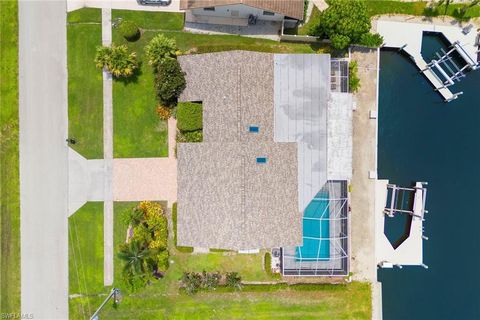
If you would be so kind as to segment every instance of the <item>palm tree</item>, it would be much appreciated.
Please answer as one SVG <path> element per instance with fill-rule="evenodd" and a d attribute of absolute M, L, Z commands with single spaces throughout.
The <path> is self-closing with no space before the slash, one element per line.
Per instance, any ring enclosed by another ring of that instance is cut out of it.
<path fill-rule="evenodd" d="M 125 274 L 133 276 L 143 276 L 146 272 L 146 265 L 147 261 L 151 256 L 151 251 L 147 248 L 142 247 L 141 243 L 135 240 L 134 240 L 129 243 L 122 246 L 120 252 L 118 253 L 118 257 L 125 262 L 124 269 Z"/>
<path fill-rule="evenodd" d="M 118 46 L 112 45 L 112 47 L 97 47 L 96 55 L 94 61 L 98 69 L 99 68 L 105 68 L 109 72 L 115 77 L 128 77 L 133 75 L 135 71 L 138 67 L 138 63 L 136 59 L 136 52 L 128 52 L 128 48 L 126 45 L 122 45 Z"/>

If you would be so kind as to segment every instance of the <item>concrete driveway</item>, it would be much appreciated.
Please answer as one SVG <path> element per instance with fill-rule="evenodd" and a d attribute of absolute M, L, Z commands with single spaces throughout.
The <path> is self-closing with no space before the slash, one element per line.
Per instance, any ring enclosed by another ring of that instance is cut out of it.
<path fill-rule="evenodd" d="M 21 314 L 30 314 L 36 319 L 68 319 L 68 222 L 67 218 L 68 200 L 67 188 L 68 176 L 68 150 L 65 140 L 67 136 L 67 75 L 66 52 L 66 1 L 35 1 L 19 0 L 19 73 L 20 179 L 21 243 Z"/>

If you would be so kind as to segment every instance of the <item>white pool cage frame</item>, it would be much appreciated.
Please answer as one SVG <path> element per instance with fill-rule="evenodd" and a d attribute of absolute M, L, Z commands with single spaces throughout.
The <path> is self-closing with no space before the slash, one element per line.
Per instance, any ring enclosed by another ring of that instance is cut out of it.
<path fill-rule="evenodd" d="M 282 248 L 282 274 L 285 276 L 346 276 L 349 272 L 349 208 L 347 181 L 328 181 L 319 194 L 323 191 L 328 191 L 329 198 L 316 198 L 313 200 L 324 200 L 329 202 L 319 218 L 303 217 L 303 219 L 318 220 L 321 222 L 327 220 L 329 224 L 329 238 L 316 238 L 308 236 L 303 236 L 303 239 L 324 240 L 328 240 L 330 248 L 330 255 L 328 259 L 320 256 L 320 244 L 316 257 L 312 258 L 301 257 L 301 247 L 286 247 Z M 326 211 L 328 207 L 329 212 L 329 216 L 324 218 Z M 300 257 L 296 255 L 297 250 L 300 254 Z M 320 229 L 323 223 L 319 223 Z"/>

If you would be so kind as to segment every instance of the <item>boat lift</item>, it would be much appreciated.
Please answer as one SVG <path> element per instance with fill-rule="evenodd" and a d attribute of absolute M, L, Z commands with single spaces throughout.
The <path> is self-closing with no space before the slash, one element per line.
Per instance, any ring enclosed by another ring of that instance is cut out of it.
<path fill-rule="evenodd" d="M 395 212 L 409 214 L 415 218 L 423 219 L 424 213 L 429 212 L 425 210 L 426 197 L 427 189 L 423 186 L 428 183 L 422 182 L 417 182 L 415 186 L 410 188 L 403 187 L 399 187 L 393 184 L 388 184 L 387 187 L 388 193 L 391 195 L 389 200 L 388 198 L 386 206 L 383 212 L 390 217 L 394 216 Z M 406 208 L 402 205 L 405 203 L 405 195 L 409 196 L 413 194 L 413 206 Z M 420 203 L 416 202 L 420 201 Z"/>
<path fill-rule="evenodd" d="M 442 80 L 443 86 L 442 88 L 445 88 L 454 84 L 455 84 L 455 81 L 459 81 L 466 76 L 464 72 L 470 69 L 474 70 L 478 68 L 479 64 L 469 55 L 458 41 L 455 41 L 451 46 L 447 52 L 442 48 L 440 53 L 436 52 L 437 59 L 432 59 L 422 71 L 423 72 L 435 70 L 440 73 L 445 80 Z M 460 56 L 466 63 L 464 66 L 460 67 L 453 61 L 451 54 L 456 51 Z M 455 93 L 455 97 L 463 93 L 463 92 Z"/>

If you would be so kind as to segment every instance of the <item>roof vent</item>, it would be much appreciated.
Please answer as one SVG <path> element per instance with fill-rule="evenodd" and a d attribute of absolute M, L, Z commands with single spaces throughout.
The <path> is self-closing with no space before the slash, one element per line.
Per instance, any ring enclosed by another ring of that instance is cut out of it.
<path fill-rule="evenodd" d="M 265 157 L 257 157 L 256 159 L 256 163 L 263 164 L 267 162 L 267 158 Z"/>

